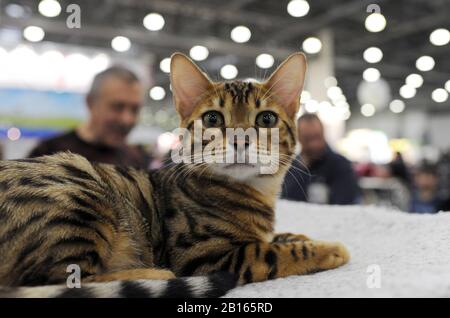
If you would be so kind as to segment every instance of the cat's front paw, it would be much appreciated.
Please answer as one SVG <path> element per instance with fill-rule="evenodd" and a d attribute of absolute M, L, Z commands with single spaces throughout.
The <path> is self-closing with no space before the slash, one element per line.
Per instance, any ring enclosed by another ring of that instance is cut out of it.
<path fill-rule="evenodd" d="M 312 240 L 312 239 L 305 235 L 301 234 L 296 234 L 294 240 L 292 241 L 308 241 Z"/>
<path fill-rule="evenodd" d="M 310 241 L 311 239 L 305 235 L 301 234 L 283 233 L 282 234 L 278 234 L 274 237 L 273 242 L 276 243 L 282 243 L 299 242 Z"/>
<path fill-rule="evenodd" d="M 345 264 L 350 260 L 350 254 L 347 248 L 342 244 L 338 242 L 333 242 L 313 241 L 313 251 L 315 255 L 317 262 L 317 267 L 323 270 L 331 269 L 336 268 Z"/>

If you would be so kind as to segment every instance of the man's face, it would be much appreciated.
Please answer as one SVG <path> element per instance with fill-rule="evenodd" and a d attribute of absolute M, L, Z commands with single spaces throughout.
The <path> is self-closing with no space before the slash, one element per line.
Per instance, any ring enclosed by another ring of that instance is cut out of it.
<path fill-rule="evenodd" d="M 438 184 L 438 180 L 437 176 L 431 173 L 423 172 L 419 172 L 415 174 L 415 183 L 417 187 L 420 191 L 435 191 L 435 188 L 436 190 Z"/>
<path fill-rule="evenodd" d="M 127 135 L 137 123 L 140 111 L 143 101 L 143 88 L 139 82 L 129 83 L 119 78 L 112 77 L 105 80 L 100 90 L 98 95 L 89 100 L 89 106 L 91 117 L 92 128 L 95 134 L 97 141 L 112 147 L 118 147 L 125 144 Z"/>
<path fill-rule="evenodd" d="M 304 120 L 299 123 L 298 128 L 298 133 L 299 141 L 302 147 L 302 154 L 309 160 L 317 160 L 321 158 L 324 153 L 326 148 L 326 144 L 324 136 L 323 125 L 317 120 Z"/>

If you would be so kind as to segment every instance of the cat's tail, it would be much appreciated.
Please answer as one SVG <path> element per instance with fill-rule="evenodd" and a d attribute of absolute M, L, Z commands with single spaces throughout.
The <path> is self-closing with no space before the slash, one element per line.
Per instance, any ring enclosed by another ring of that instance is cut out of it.
<path fill-rule="evenodd" d="M 199 276 L 176 278 L 168 280 L 146 280 L 124 281 L 115 281 L 103 283 L 91 283 L 81 284 L 81 288 L 69 288 L 63 285 L 54 285 L 35 287 L 8 287 L 0 288 L 0 298 L 214 298 L 222 296 L 228 291 L 237 285 L 237 280 L 234 274 L 223 272 L 219 272 L 206 276 Z"/>

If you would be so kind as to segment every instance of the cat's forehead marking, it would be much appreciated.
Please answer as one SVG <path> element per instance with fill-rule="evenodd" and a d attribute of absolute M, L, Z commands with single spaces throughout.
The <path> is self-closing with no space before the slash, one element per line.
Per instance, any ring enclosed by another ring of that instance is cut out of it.
<path fill-rule="evenodd" d="M 213 105 L 217 106 L 221 106 L 222 108 L 222 102 L 223 98 L 221 97 L 216 97 L 212 99 L 212 101 Z"/>
<path fill-rule="evenodd" d="M 225 92 L 231 95 L 234 104 L 235 103 L 248 103 L 248 99 L 250 94 L 252 93 L 254 89 L 254 85 L 250 82 L 236 81 L 232 82 L 229 82 L 225 83 L 224 88 Z"/>

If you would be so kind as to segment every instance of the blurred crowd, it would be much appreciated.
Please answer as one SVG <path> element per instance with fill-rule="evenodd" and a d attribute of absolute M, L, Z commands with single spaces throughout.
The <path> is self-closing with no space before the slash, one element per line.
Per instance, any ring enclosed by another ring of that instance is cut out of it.
<path fill-rule="evenodd" d="M 317 115 L 306 113 L 298 119 L 298 138 L 300 145 L 300 151 L 287 174 L 282 187 L 281 197 L 289 200 L 313 202 L 319 204 L 336 204 L 340 205 L 359 204 L 386 205 L 414 213 L 435 213 L 439 211 L 450 211 L 450 152 L 442 155 L 436 163 L 424 162 L 417 166 L 408 166 L 400 153 L 396 153 L 391 163 L 383 166 L 366 163 L 352 163 L 329 146 L 325 138 L 324 126 Z M 120 166 L 131 166 L 143 169 L 155 168 L 162 165 L 161 156 L 151 155 L 141 147 L 127 145 L 127 136 L 137 123 L 144 100 L 143 87 L 137 76 L 132 72 L 122 67 L 114 67 L 101 72 L 95 77 L 91 88 L 85 100 L 89 114 L 88 121 L 78 127 L 59 136 L 44 140 L 31 151 L 30 157 L 50 155 L 60 151 L 69 151 L 80 154 L 91 161 L 108 163 Z M 0 146 L 0 159 L 3 151 Z"/>
<path fill-rule="evenodd" d="M 282 197 L 290 200 L 305 201 L 322 204 L 369 204 L 389 206 L 413 213 L 436 213 L 440 211 L 450 211 L 449 183 L 450 177 L 450 153 L 443 154 L 437 163 L 424 162 L 416 166 L 408 166 L 400 152 L 395 153 L 393 160 L 387 165 L 376 165 L 372 163 L 351 163 L 345 158 L 332 150 L 325 140 L 324 126 L 316 115 L 307 113 L 298 119 L 297 132 L 301 150 L 287 175 L 283 186 Z"/>
<path fill-rule="evenodd" d="M 392 162 L 387 165 L 379 166 L 371 164 L 360 165 L 356 165 L 356 170 L 361 179 L 361 185 L 365 190 L 369 202 L 372 193 L 378 191 L 378 198 L 382 201 L 406 211 L 414 213 L 436 213 L 440 211 L 450 211 L 450 191 L 449 187 L 450 173 L 450 152 L 442 154 L 437 162 L 433 162 L 425 161 L 413 166 L 406 164 L 401 153 L 396 153 Z M 377 182 L 364 182 L 364 180 L 378 180 L 386 186 L 382 187 L 377 187 L 372 184 Z"/>

